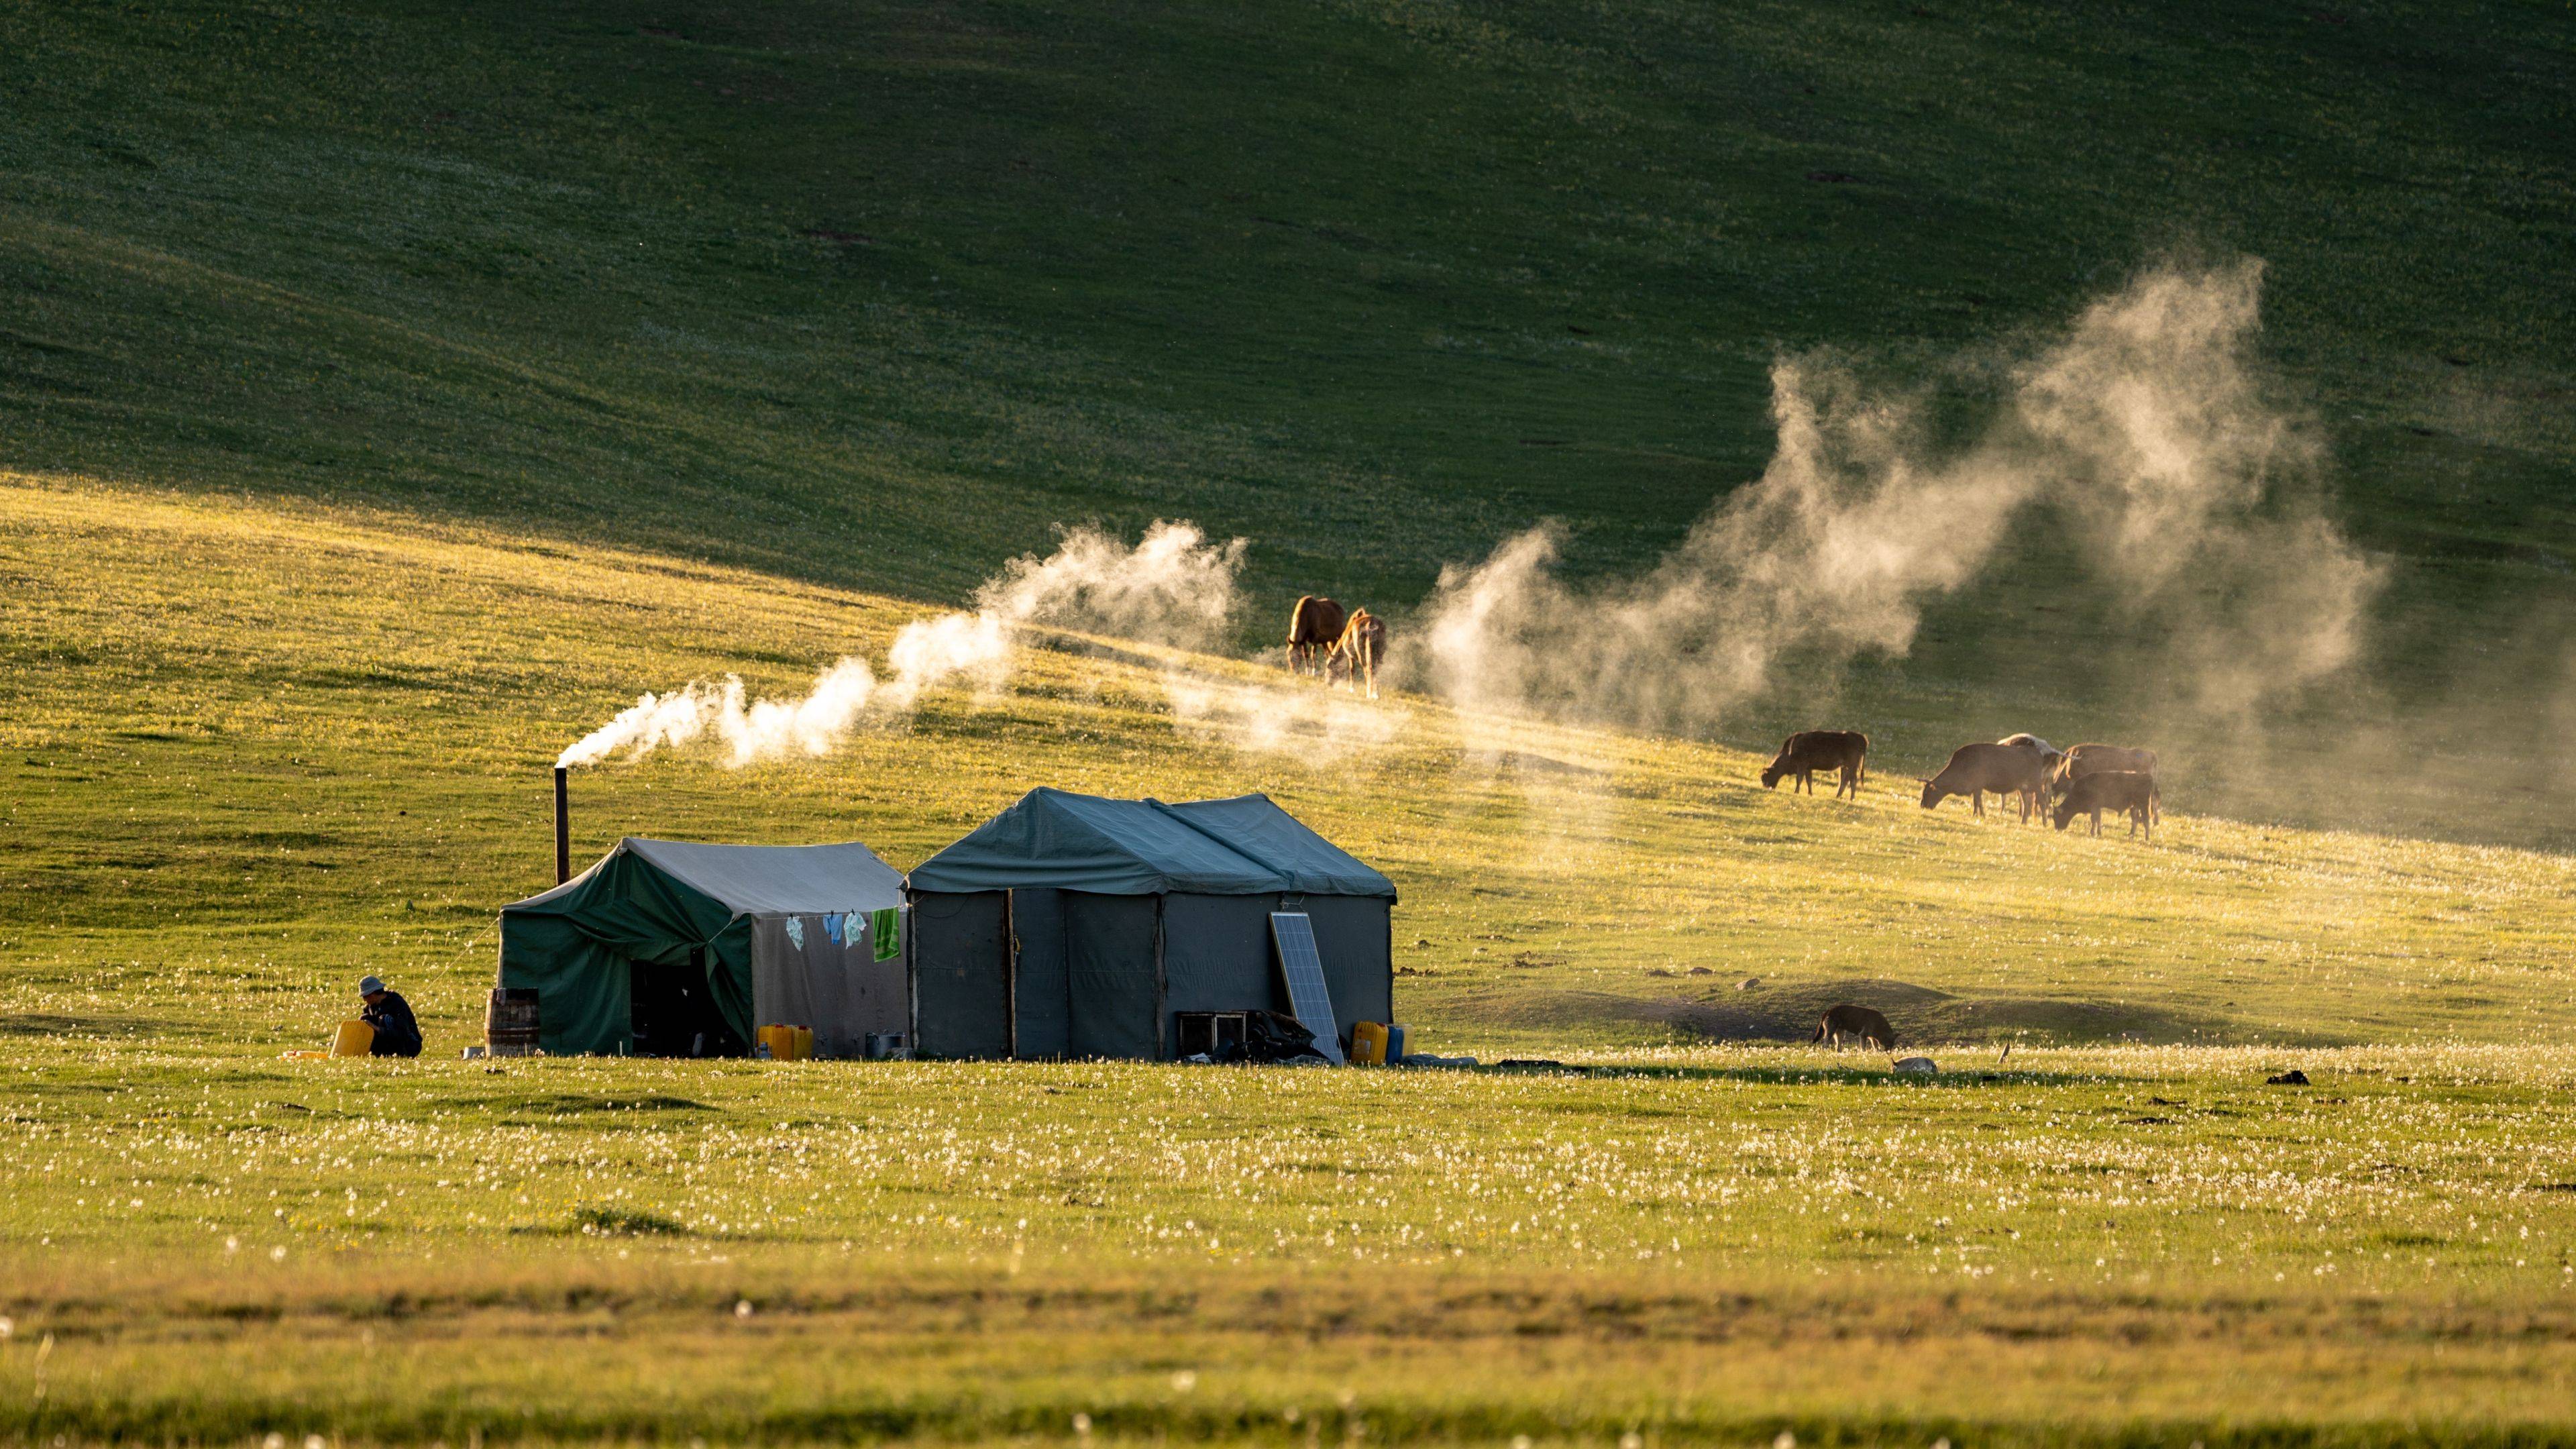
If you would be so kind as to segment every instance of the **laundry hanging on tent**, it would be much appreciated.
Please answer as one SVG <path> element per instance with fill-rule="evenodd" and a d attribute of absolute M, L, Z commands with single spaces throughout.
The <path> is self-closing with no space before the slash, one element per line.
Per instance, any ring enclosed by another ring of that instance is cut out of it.
<path fill-rule="evenodd" d="M 823 917 L 826 934 L 829 940 L 835 947 L 846 947 L 845 929 L 846 917 L 841 913 L 828 913 Z"/>
<path fill-rule="evenodd" d="M 540 1045 L 549 1053 L 746 1054 L 760 1024 L 795 1022 L 815 1029 L 817 1056 L 859 1057 L 869 1034 L 909 1030 L 911 987 L 899 960 L 870 963 L 865 947 L 868 911 L 901 903 L 901 876 L 859 842 L 804 846 L 739 846 L 626 838 L 587 872 L 537 897 L 503 908 L 501 920 L 501 985 L 543 994 Z M 825 951 L 819 917 L 842 915 L 845 948 Z"/>
<path fill-rule="evenodd" d="M 890 959 L 900 952 L 900 911 L 894 907 L 873 911 L 873 937 L 874 959 L 880 961 Z"/>

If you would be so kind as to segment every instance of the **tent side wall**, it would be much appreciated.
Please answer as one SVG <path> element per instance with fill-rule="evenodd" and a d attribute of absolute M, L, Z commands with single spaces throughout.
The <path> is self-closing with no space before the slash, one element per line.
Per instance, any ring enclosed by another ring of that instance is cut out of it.
<path fill-rule="evenodd" d="M 1347 1036 L 1354 1021 L 1392 1022 L 1391 902 L 1377 896 L 1305 896 L 1300 907 L 1310 916 L 1340 1035 Z"/>
<path fill-rule="evenodd" d="M 1164 1043 L 1177 1043 L 1176 1014 L 1185 1011 L 1289 1010 L 1270 942 L 1268 916 L 1278 903 L 1275 895 L 1229 896 L 1176 894 L 1166 897 Z"/>
<path fill-rule="evenodd" d="M 1011 926 L 1016 949 L 1016 972 L 1010 992 L 1015 1025 L 1014 1053 L 1021 1058 L 1053 1058 L 1071 1055 L 1071 998 L 1063 900 L 1065 891 L 1032 886 L 1011 891 Z"/>
<path fill-rule="evenodd" d="M 1162 897 L 1100 894 L 1068 890 L 1061 893 L 1068 989 L 1068 1051 L 1074 1056 L 1153 1060 L 1162 1056 L 1167 1042 L 1157 1013 L 1162 991 L 1158 958 Z"/>
<path fill-rule="evenodd" d="M 559 917 L 505 913 L 501 916 L 499 985 L 507 988 L 535 990 L 539 995 L 539 1046 L 552 1055 L 616 1053 L 624 1049 L 631 1033 L 630 958 L 589 938 L 573 922 Z"/>
<path fill-rule="evenodd" d="M 956 892 L 916 892 L 914 898 L 913 983 L 917 1052 L 924 1057 L 996 1058 L 1009 1054 L 1007 987 L 1009 893 L 1001 891 Z"/>

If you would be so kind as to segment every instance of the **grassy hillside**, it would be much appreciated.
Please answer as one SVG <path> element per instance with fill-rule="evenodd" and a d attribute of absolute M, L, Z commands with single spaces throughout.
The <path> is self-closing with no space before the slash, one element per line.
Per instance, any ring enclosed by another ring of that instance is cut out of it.
<path fill-rule="evenodd" d="M 2388 707 L 2463 706 L 2418 747 L 2502 750 L 2475 775 L 2554 776 L 2558 729 L 2525 723 L 2562 667 L 2576 523 L 2568 511 L 2570 343 L 2557 325 L 2576 203 L 2563 138 L 2576 118 L 2575 21 L 2546 7 L 2423 8 L 1438 5 L 1434 3 L 1048 8 L 1022 5 L 18 7 L 1 16 L 0 462 L 178 486 L 356 501 L 739 564 L 914 597 L 950 597 L 1062 521 L 1182 515 L 1254 538 L 1255 635 L 1294 591 L 1319 587 L 1403 612 L 1437 573 L 1543 515 L 1569 519 L 1577 571 L 1633 571 L 1770 454 L 1766 368 L 1814 348 L 1904 386 L 1937 379 L 1969 419 L 2008 358 L 2161 250 L 2257 255 L 2269 265 L 2265 350 L 2286 404 L 2330 450 L 2348 526 L 2398 564 L 2375 649 Z M 2075 669 L 2117 634 L 2032 539 L 2033 558 L 1936 609 L 1912 658 L 1850 677 L 1840 715 L 1933 746 L 2025 726 L 2082 736 L 2131 733 L 2138 701 Z M 1804 693 L 1748 709 L 1728 736 L 1750 744 L 1822 707 Z"/>
<path fill-rule="evenodd" d="M 2576 864 L 2542 853 L 2247 826 L 2178 812 L 2153 845 L 1921 812 L 1900 778 L 1846 803 L 1759 791 L 1755 757 L 1709 745 L 1461 720 L 1420 698 L 1360 703 L 1235 665 L 1053 636 L 999 696 L 944 690 L 829 757 L 729 770 L 700 748 L 576 775 L 576 849 L 588 856 L 625 831 L 778 841 L 863 836 L 907 866 L 1036 779 L 1111 792 L 1267 789 L 1399 881 L 1397 1006 L 1427 1046 L 1611 1064 L 1578 1074 L 1227 1070 L 1093 1063 L 457 1062 L 493 964 L 492 904 L 547 883 L 546 762 L 623 680 L 744 667 L 764 691 L 809 681 L 817 639 L 873 655 L 914 608 L 871 594 L 393 514 L 15 478 L 0 495 L 0 647 L 15 708 L 0 723 L 0 1323 L 0 1440 L 424 1445 L 655 1442 L 1614 1442 L 2322 1445 L 2556 1443 L 2565 1438 L 2576 1150 L 2561 1120 Z M 432 1052 L 418 1063 L 278 1061 L 341 1015 L 358 972 L 387 974 L 422 1007 Z M 1777 1039 L 1836 998 L 1879 1002 L 1948 1068 L 1931 1083 Z M 1401 723 L 1356 769 L 1303 745 Z M 1172 681 L 1234 695 L 1236 708 L 1176 710 Z"/>
<path fill-rule="evenodd" d="M 1873 780 L 1857 805 L 1760 790 L 1757 757 L 1692 743 L 1462 720 L 1419 698 L 1368 703 L 1213 659 L 1190 666 L 1183 687 L 1239 694 L 1180 714 L 1154 656 L 1067 642 L 1023 652 L 1022 674 L 999 699 L 940 689 L 912 717 L 865 723 L 839 755 L 730 769 L 704 747 L 576 773 L 575 852 L 586 859 L 628 833 L 731 840 L 865 839 L 906 868 L 1037 783 L 1176 799 L 1262 788 L 1398 880 L 1399 1006 L 1430 1043 L 1479 1050 L 1806 1033 L 1821 1006 L 1849 997 L 1884 1005 L 1910 1034 L 1938 1039 L 2353 1043 L 2565 1037 L 2576 868 L 2565 856 L 2245 825 L 2177 813 L 2153 845 L 1968 819 L 1962 802 L 1924 813 L 1908 778 Z M 635 678 L 670 682 L 744 667 L 754 691 L 792 695 L 811 683 L 816 642 L 876 657 L 912 610 L 887 599 L 708 566 L 317 509 L 18 482 L 0 494 L 1 628 L 15 708 L 0 726 L 12 851 L 0 868 L 0 1011 L 27 1030 L 264 1047 L 313 1037 L 364 970 L 406 982 L 445 1043 L 470 1032 L 493 966 L 493 907 L 552 883 L 547 763 Z"/>
<path fill-rule="evenodd" d="M 0 5 L 0 1269 L 0 1443 L 495 1444 L 504 1442 L 1161 1441 L 2192 1445 L 2549 1444 L 2568 1438 L 2576 1154 L 2562 1120 L 2576 928 L 2573 345 L 2561 323 L 2575 219 L 2576 21 L 2565 8 L 1513 3 L 361 4 Z M 699 747 L 578 773 L 576 856 L 630 833 L 768 842 L 859 837 L 908 866 L 1035 784 L 1172 798 L 1263 789 L 1397 880 L 1397 1008 L 1427 1049 L 1567 1058 L 1574 1072 L 1223 1072 L 1126 1064 L 457 1062 L 493 970 L 495 905 L 550 883 L 546 763 L 637 692 L 730 673 L 783 696 L 1076 523 L 1181 516 L 1251 540 L 1246 647 L 1306 588 L 1372 604 L 1409 628 L 1440 570 L 1554 516 L 1578 577 L 1635 576 L 1772 454 L 1768 369 L 1792 355 L 1925 404 L 1936 441 L 1976 436 L 2021 362 L 2148 259 L 2260 257 L 2264 405 L 2327 459 L 2328 512 L 2389 569 L 2362 670 L 2294 722 L 2233 734 L 2121 673 L 2140 635 L 2034 511 L 1988 576 L 1931 608 L 1910 654 L 1799 676 L 1690 740 L 1458 714 L 1419 694 L 1359 702 L 1236 660 L 1032 630 L 1008 687 L 872 715 L 830 756 L 730 769 Z M 1920 811 L 1911 778 L 1957 742 L 2022 728 L 2165 745 L 2173 812 L 2152 844 Z M 1857 803 L 1761 792 L 1751 747 L 1829 714 L 1879 741 Z M 422 1062 L 294 1063 L 376 971 L 422 1008 Z M 1947 1069 L 1922 1083 L 1796 1041 L 1833 1001 L 1877 1004 Z"/>

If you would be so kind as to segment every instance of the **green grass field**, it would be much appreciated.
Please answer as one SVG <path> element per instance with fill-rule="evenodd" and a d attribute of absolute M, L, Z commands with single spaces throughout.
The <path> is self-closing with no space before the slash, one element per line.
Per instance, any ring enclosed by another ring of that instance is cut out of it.
<path fill-rule="evenodd" d="M 751 661 L 755 686 L 797 687 L 811 638 L 874 654 L 912 609 L 812 584 L 380 516 L 21 479 L 4 496 L 6 568 L 49 583 L 0 605 L 15 671 L 0 1109 L 0 1431 L 17 1440 L 384 1441 L 1081 1437 L 1283 1439 L 1914 1442 L 2532 1442 L 2565 1429 L 2576 1141 L 2563 1124 L 2571 862 L 2548 854 L 2171 817 L 2154 845 L 1922 812 L 1900 778 L 1849 804 L 1760 791 L 1753 757 L 1690 742 L 1459 721 L 1418 697 L 1381 701 L 1403 734 L 1358 772 L 1255 749 L 1175 712 L 1151 658 L 1060 640 L 999 700 L 945 691 L 901 728 L 865 727 L 831 760 L 733 769 L 687 750 L 576 774 L 577 849 L 627 831 L 722 838 L 867 838 L 907 865 L 1040 778 L 1103 792 L 1268 790 L 1399 879 L 1399 1009 L 1431 1048 L 1608 1064 L 1591 1076 L 845 1064 L 459 1063 L 493 960 L 492 905 L 547 883 L 545 749 L 594 722 L 573 700 Z M 418 1065 L 279 1062 L 345 1012 L 349 980 L 375 970 L 422 1005 L 433 1054 Z M 1951 1069 L 1937 1084 L 1900 1084 L 1882 1062 L 1786 1045 L 1824 1003 L 1877 1001 Z M 1208 660 L 1278 713 L 1331 696 Z M 2314 1087 L 2260 1085 L 2295 1064 Z"/>
<path fill-rule="evenodd" d="M 2564 7 L 1328 4 L 581 4 L 0 5 L 0 1363 L 0 1444 L 349 1445 L 926 1441 L 1858 1445 L 2541 1445 L 2576 1440 L 2575 845 L 2570 257 L 2576 21 Z M 1032 629 L 1005 691 L 941 688 L 820 757 L 734 768 L 691 748 L 574 775 L 576 857 L 630 833 L 751 842 L 861 838 L 908 867 L 1036 784 L 1167 799 L 1263 790 L 1397 880 L 1397 1009 L 1427 1050 L 1565 1061 L 1569 1070 L 1370 1073 L 1091 1064 L 460 1062 L 494 969 L 496 906 L 551 884 L 548 762 L 641 691 L 726 675 L 784 696 L 1086 520 L 1132 535 L 1159 516 L 1252 540 L 1235 634 L 1217 656 Z M 1770 366 L 1819 359 L 1967 438 L 2074 313 L 2161 257 L 2264 263 L 2261 389 L 2288 436 L 2317 449 L 2328 514 L 2387 572 L 2356 670 L 2243 749 L 2122 672 L 2144 633 L 2033 514 L 1977 579 L 1929 602 L 1909 650 L 1785 678 L 1690 738 L 1460 713 L 1419 691 L 1360 702 L 1252 663 L 1295 593 L 1320 587 L 1414 625 L 1439 573 L 1552 516 L 1577 581 L 1640 574 L 1773 454 Z M 2164 744 L 2171 814 L 2152 844 L 1919 810 L 1913 782 L 1959 742 L 2017 730 Z M 1872 733 L 1874 775 L 1857 803 L 1763 792 L 1753 776 L 1780 732 L 1830 720 Z M 420 1006 L 431 1049 L 418 1063 L 301 1063 L 374 971 Z M 1819 1010 L 1874 1003 L 1945 1070 L 1928 1082 L 1803 1044 Z"/>

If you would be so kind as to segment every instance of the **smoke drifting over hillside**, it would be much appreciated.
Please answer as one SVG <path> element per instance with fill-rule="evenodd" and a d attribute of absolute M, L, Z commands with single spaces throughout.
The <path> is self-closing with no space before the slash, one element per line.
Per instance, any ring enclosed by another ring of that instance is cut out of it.
<path fill-rule="evenodd" d="M 976 592 L 981 617 L 1057 626 L 1181 648 L 1204 649 L 1216 643 L 1230 624 L 1238 602 L 1236 583 L 1249 542 L 1241 537 L 1216 546 L 1191 522 L 1156 522 L 1132 549 L 1115 536 L 1090 528 L 1068 530 L 1058 551 L 1042 559 L 1030 554 L 1014 560 Z"/>
<path fill-rule="evenodd" d="M 2253 354 L 2259 323 L 2260 266 L 2249 262 L 2211 268 L 2158 267 L 2090 307 L 2004 376 L 2000 407 L 1964 441 L 1936 437 L 1924 396 L 1874 394 L 1840 367 L 1787 359 L 1771 373 L 1778 449 L 1761 477 L 1718 502 L 1655 568 L 1630 578 L 1579 586 L 1558 576 L 1559 530 L 1547 524 L 1508 539 L 1477 565 L 1447 570 L 1400 647 L 1404 671 L 1457 709 L 1445 727 L 1472 758 L 1520 754 L 1513 732 L 1535 721 L 1592 721 L 1685 732 L 1714 728 L 1781 681 L 1786 664 L 1829 672 L 1864 653 L 1900 658 L 1912 648 L 1926 606 L 1993 573 L 2008 543 L 2019 558 L 2038 518 L 2113 605 L 2121 654 L 2195 730 L 2229 730 L 2286 705 L 2354 663 L 2380 574 L 2322 512 L 2321 456 L 2265 391 Z M 900 722 L 934 688 L 963 685 L 986 697 L 1010 686 L 1020 630 L 1041 625 L 1194 651 L 1221 648 L 1238 617 L 1246 540 L 1213 541 L 1189 522 L 1157 522 L 1134 546 L 1098 529 L 1068 529 L 1055 552 L 1013 559 L 975 593 L 973 609 L 912 621 L 895 636 L 881 669 L 854 655 L 827 666 L 801 698 L 750 701 L 734 676 L 645 696 L 564 754 L 567 765 L 715 741 L 729 764 L 829 752 L 861 724 Z M 1191 737 L 1321 762 L 1421 727 L 1419 711 L 1183 660 L 1160 667 L 1176 728 Z"/>
<path fill-rule="evenodd" d="M 2351 663 L 2378 573 L 2318 510 L 2317 458 L 2263 395 L 2249 357 L 2258 322 L 2259 264 L 2156 269 L 2085 311 L 2058 341 L 2013 374 L 2006 406 L 1991 427 L 1967 446 L 1941 447 L 1910 400 L 1872 396 L 1836 370 L 1784 361 L 1772 373 L 1779 450 L 1762 477 L 1723 501 L 1648 575 L 1586 589 L 1564 583 L 1554 571 L 1561 534 L 1546 525 L 1508 540 L 1477 566 L 1447 570 L 1425 611 L 1418 667 L 1433 691 L 1469 712 L 1526 712 L 1665 728 L 1709 727 L 1773 684 L 1786 656 L 1837 665 L 1865 651 L 1900 656 L 1911 646 L 1925 603 L 1976 580 L 2024 512 L 2047 506 L 2069 521 L 2077 549 L 2130 611 L 2172 640 L 2172 669 L 2190 703 L 2207 713 L 2245 715 L 2292 696 Z"/>
<path fill-rule="evenodd" d="M 976 593 L 977 609 L 907 623 L 890 645 L 884 679 L 861 657 L 845 656 L 822 670 L 808 693 L 793 699 L 747 701 L 743 682 L 730 674 L 720 682 L 695 681 L 668 693 L 647 695 L 562 753 L 558 764 L 576 766 L 685 746 L 709 734 L 724 746 L 726 764 L 738 767 L 772 758 L 827 755 L 863 721 L 893 722 L 910 714 L 928 689 L 963 683 L 988 696 L 1008 687 L 1016 628 L 1046 624 L 1185 648 L 1203 648 L 1215 641 L 1231 619 L 1246 540 L 1214 545 L 1187 522 L 1156 522 L 1132 549 L 1114 536 L 1089 527 L 1069 530 L 1054 554 L 1016 558 Z"/>

